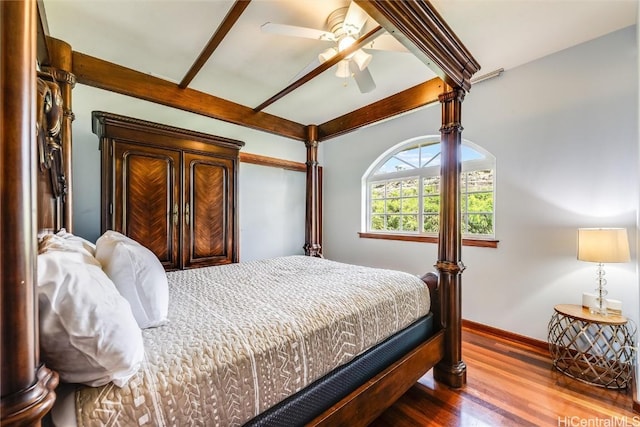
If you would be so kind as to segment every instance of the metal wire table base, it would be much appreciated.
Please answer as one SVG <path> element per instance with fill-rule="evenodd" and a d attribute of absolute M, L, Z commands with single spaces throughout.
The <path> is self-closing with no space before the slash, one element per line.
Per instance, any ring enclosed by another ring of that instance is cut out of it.
<path fill-rule="evenodd" d="M 548 332 L 549 347 L 554 366 L 560 371 L 569 376 L 587 383 L 614 389 L 626 388 L 631 380 L 634 357 L 634 339 L 636 331 L 635 325 L 628 321 L 622 324 L 601 323 L 596 321 L 579 318 L 561 313 L 556 310 L 549 323 Z"/>

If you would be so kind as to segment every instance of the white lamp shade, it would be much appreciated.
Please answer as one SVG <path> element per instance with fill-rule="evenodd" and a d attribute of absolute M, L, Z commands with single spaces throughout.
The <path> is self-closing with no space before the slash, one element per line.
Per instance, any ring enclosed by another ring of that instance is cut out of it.
<path fill-rule="evenodd" d="M 336 76 L 340 78 L 347 78 L 351 76 L 351 73 L 349 69 L 349 60 L 341 60 L 337 65 Z"/>
<path fill-rule="evenodd" d="M 336 49 L 332 48 L 329 48 L 324 51 L 318 55 L 318 59 L 321 64 L 332 58 L 337 53 Z"/>
<path fill-rule="evenodd" d="M 360 49 L 355 52 L 355 53 L 352 59 L 353 59 L 361 71 L 363 71 L 368 65 L 371 61 L 372 57 L 373 56 L 369 54 Z"/>
<path fill-rule="evenodd" d="M 578 252 L 577 256 L 578 260 L 601 263 L 615 263 L 628 262 L 630 258 L 627 230 L 623 228 L 582 228 L 578 230 Z"/>

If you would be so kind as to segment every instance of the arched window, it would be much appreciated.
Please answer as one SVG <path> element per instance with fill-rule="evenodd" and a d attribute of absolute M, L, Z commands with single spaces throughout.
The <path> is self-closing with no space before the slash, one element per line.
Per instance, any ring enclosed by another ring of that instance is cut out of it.
<path fill-rule="evenodd" d="M 362 231 L 367 233 L 412 234 L 437 237 L 439 230 L 441 146 L 439 135 L 415 138 L 402 142 L 381 155 L 369 168 L 363 177 L 363 218 Z M 463 139 L 461 153 L 462 157 L 461 190 L 461 221 L 463 237 L 493 239 L 495 235 L 495 157 L 477 145 Z"/>

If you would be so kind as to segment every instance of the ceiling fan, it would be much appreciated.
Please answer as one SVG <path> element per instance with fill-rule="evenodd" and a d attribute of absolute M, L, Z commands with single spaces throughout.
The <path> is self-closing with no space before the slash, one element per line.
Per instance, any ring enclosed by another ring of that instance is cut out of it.
<path fill-rule="evenodd" d="M 267 22 L 261 26 L 261 32 L 297 37 L 307 38 L 336 43 L 334 47 L 330 47 L 319 54 L 317 58 L 302 71 L 299 75 L 312 69 L 325 62 L 354 43 L 358 38 L 363 27 L 369 17 L 362 9 L 352 1 L 348 7 L 343 7 L 331 12 L 327 19 L 327 31 L 304 27 Z M 336 76 L 340 78 L 347 78 L 353 76 L 361 93 L 367 93 L 375 89 L 376 85 L 370 72 L 367 67 L 371 61 L 372 55 L 359 48 L 358 50 L 337 63 Z M 374 48 L 373 43 L 367 48 Z"/>

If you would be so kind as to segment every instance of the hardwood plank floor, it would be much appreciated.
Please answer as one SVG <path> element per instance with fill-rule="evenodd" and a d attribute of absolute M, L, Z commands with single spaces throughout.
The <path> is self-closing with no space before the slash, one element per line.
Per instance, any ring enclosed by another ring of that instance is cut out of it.
<path fill-rule="evenodd" d="M 630 389 L 620 391 L 607 389 L 586 384 L 566 376 L 553 368 L 548 351 L 526 344 L 516 343 L 486 332 L 463 328 L 463 359 L 467 365 L 467 385 L 462 389 L 454 390 L 434 382 L 432 372 L 428 373 L 397 402 L 372 423 L 370 427 L 461 426 L 495 427 L 510 426 L 605 427 L 614 426 L 640 426 L 640 414 L 632 412 L 632 398 Z"/>

